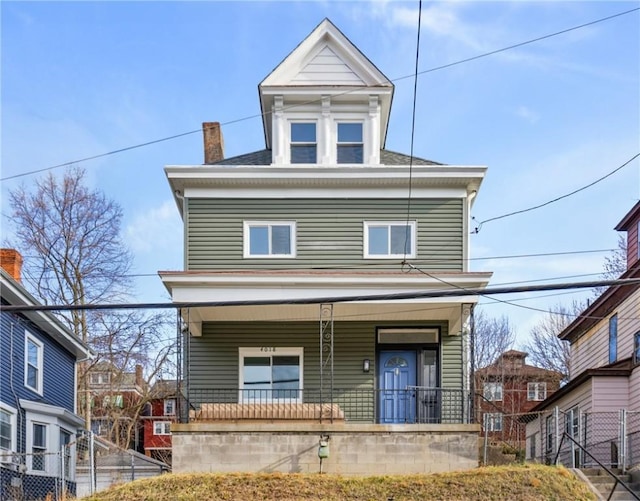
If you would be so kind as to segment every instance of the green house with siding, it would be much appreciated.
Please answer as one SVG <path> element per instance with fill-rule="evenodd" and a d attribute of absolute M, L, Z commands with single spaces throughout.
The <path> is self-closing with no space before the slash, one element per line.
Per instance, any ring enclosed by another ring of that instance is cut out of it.
<path fill-rule="evenodd" d="M 384 149 L 394 87 L 392 83 L 326 18 L 258 85 L 266 145 L 263 150 L 225 159 L 219 123 L 203 123 L 205 164 L 166 166 L 166 174 L 184 225 L 184 270 L 159 273 L 174 302 L 181 303 L 182 342 L 182 423 L 172 426 L 174 471 L 314 471 L 318 466 L 342 474 L 438 471 L 472 467 L 477 464 L 476 440 L 479 427 L 472 423 L 469 364 L 470 318 L 477 295 L 454 295 L 451 291 L 485 288 L 492 274 L 468 271 L 470 210 L 485 174 L 486 167 L 447 165 Z"/>

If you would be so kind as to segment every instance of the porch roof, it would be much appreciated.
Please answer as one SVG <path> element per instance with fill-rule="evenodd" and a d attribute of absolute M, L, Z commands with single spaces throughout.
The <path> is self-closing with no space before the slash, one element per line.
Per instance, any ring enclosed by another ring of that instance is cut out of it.
<path fill-rule="evenodd" d="M 202 321 L 317 321 L 319 316 L 318 304 L 329 302 L 334 303 L 334 319 L 339 321 L 360 320 L 391 320 L 448 321 L 450 334 L 460 332 L 462 328 L 462 305 L 477 302 L 477 296 L 411 297 L 429 291 L 433 292 L 485 288 L 492 273 L 432 273 L 428 275 L 397 272 L 368 272 L 309 270 L 262 270 L 236 271 L 195 271 L 159 273 L 174 302 L 183 303 L 242 301 L 247 304 L 228 306 L 195 306 L 184 312 L 195 335 L 200 335 Z M 392 294 L 405 294 L 405 298 L 393 299 Z M 297 300 L 306 304 L 291 304 Z M 271 304 L 254 304 L 267 301 Z"/>

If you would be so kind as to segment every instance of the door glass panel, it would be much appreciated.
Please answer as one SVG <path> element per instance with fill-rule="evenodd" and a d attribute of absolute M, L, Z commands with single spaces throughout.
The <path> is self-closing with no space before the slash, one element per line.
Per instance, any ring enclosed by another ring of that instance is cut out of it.
<path fill-rule="evenodd" d="M 433 388 L 437 387 L 437 350 L 423 350 L 422 361 L 423 359 L 423 373 L 422 386 L 429 387 Z"/>
<path fill-rule="evenodd" d="M 408 367 L 408 363 L 404 358 L 398 357 L 392 357 L 385 363 L 385 367 L 388 368 L 393 368 Z"/>

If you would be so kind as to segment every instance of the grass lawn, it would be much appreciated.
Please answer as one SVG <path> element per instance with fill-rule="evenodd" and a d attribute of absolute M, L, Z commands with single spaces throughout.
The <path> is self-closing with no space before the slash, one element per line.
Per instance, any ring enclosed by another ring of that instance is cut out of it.
<path fill-rule="evenodd" d="M 444 500 L 484 501 L 493 500 L 526 501 L 549 500 L 567 501 L 596 500 L 595 496 L 567 470 L 561 467 L 534 465 L 485 467 L 469 471 L 442 474 L 394 476 L 344 477 L 335 475 L 303 474 L 168 474 L 154 478 L 141 480 L 117 486 L 84 499 L 88 501 L 216 501 L 220 500 L 263 501 L 285 501 L 302 500 L 306 501 L 349 500 L 367 501 Z"/>

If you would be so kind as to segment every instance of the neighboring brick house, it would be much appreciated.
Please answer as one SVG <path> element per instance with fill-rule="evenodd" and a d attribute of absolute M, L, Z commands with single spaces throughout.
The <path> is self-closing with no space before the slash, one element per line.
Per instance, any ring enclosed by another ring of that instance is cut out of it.
<path fill-rule="evenodd" d="M 525 439 L 525 426 L 517 419 L 523 414 L 529 411 L 540 402 L 559 389 L 563 377 L 561 373 L 526 364 L 527 353 L 514 350 L 510 350 L 500 355 L 494 363 L 475 372 L 476 402 L 476 413 L 478 422 L 482 424 L 483 435 L 488 432 L 491 441 L 503 441 L 519 447 L 523 446 Z"/>
<path fill-rule="evenodd" d="M 171 424 L 177 422 L 177 385 L 176 380 L 159 380 L 152 387 L 150 393 L 150 400 L 147 405 L 147 410 L 143 418 L 144 424 L 144 455 L 171 465 L 171 449 L 172 445 L 171 434 Z"/>
<path fill-rule="evenodd" d="M 91 428 L 94 433 L 115 443 L 124 448 L 130 448 L 142 452 L 143 448 L 142 437 L 142 424 L 139 418 L 145 404 L 146 385 L 143 375 L 143 367 L 137 364 L 134 371 L 122 371 L 113 364 L 107 361 L 99 361 L 88 370 L 88 386 L 91 399 Z"/>
<path fill-rule="evenodd" d="M 90 350 L 52 314 L 44 311 L 19 311 L 23 307 L 36 307 L 41 305 L 21 284 L 22 257 L 14 249 L 2 249 L 0 256 L 0 288 L 2 307 L 0 314 L 0 499 L 41 499 L 60 491 L 60 479 L 64 478 L 66 489 L 74 495 L 76 491 L 75 467 L 76 463 L 76 441 L 80 432 L 84 427 L 84 420 L 76 414 L 77 392 L 77 362 L 91 356 Z"/>

